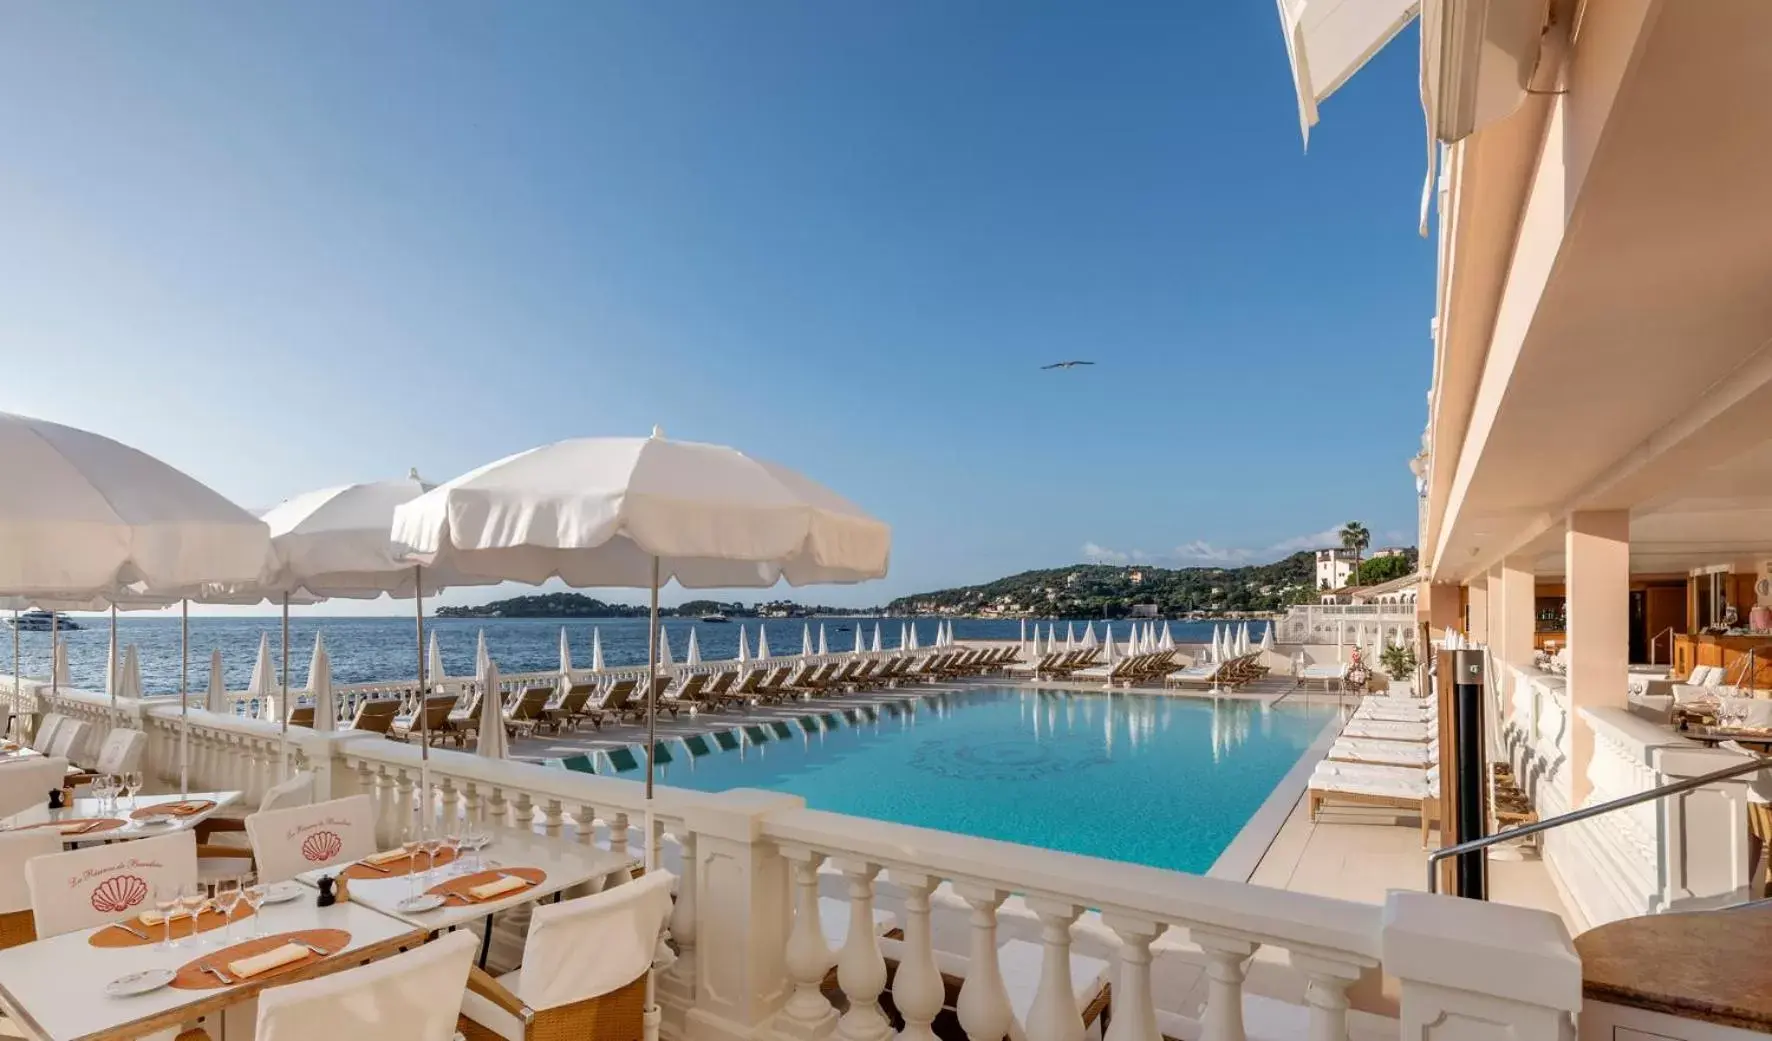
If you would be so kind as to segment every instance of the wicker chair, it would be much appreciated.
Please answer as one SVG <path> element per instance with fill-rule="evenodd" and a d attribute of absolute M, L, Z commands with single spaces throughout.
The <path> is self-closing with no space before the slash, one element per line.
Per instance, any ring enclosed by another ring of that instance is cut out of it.
<path fill-rule="evenodd" d="M 478 970 L 470 973 L 458 1028 L 468 1041 L 641 1041 L 646 984 L 658 935 L 671 911 L 669 873 L 658 872 L 601 893 L 534 909 L 524 951 L 523 968 L 496 978 Z"/>

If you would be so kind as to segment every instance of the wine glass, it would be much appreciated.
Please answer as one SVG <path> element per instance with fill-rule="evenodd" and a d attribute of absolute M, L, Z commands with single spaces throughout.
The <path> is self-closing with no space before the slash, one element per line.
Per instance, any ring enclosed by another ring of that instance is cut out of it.
<path fill-rule="evenodd" d="M 421 839 L 420 846 L 426 855 L 427 866 L 424 877 L 424 884 L 427 889 L 432 884 L 435 868 L 435 858 L 437 851 L 443 846 L 443 840 L 439 837 L 432 834 Z"/>
<path fill-rule="evenodd" d="M 474 870 L 480 870 L 484 864 L 480 851 L 486 846 L 488 837 L 484 829 L 480 823 L 470 819 L 464 824 L 461 835 L 462 847 L 473 852 Z"/>
<path fill-rule="evenodd" d="M 140 770 L 126 772 L 123 776 L 124 795 L 130 799 L 130 806 L 132 810 L 137 808 L 137 797 L 144 785 L 144 775 Z"/>
<path fill-rule="evenodd" d="M 233 914 L 242 897 L 239 878 L 223 878 L 216 883 L 215 902 L 218 909 L 224 917 L 224 931 L 222 943 L 225 947 L 230 944 Z"/>
<path fill-rule="evenodd" d="M 181 887 L 174 883 L 161 883 L 154 886 L 154 905 L 157 912 L 161 915 L 164 928 L 164 938 L 161 943 L 156 945 L 156 950 L 172 950 L 180 945 L 172 938 L 172 919 L 177 909 Z"/>
<path fill-rule="evenodd" d="M 185 916 L 189 918 L 192 942 L 196 946 L 201 946 L 203 941 L 199 937 L 198 923 L 200 910 L 207 901 L 207 894 L 202 884 L 193 883 L 180 887 L 179 904 Z"/>
<path fill-rule="evenodd" d="M 418 880 L 417 863 L 417 857 L 423 846 L 423 839 L 415 828 L 409 832 L 410 837 L 401 842 L 401 846 L 406 856 L 406 874 L 409 890 L 409 896 L 416 895 L 416 888 Z"/>
<path fill-rule="evenodd" d="M 461 852 L 463 841 L 461 825 L 459 821 L 451 823 L 442 839 L 442 847 L 450 854 L 450 860 L 447 867 L 447 873 L 452 874 L 459 873 Z"/>
<path fill-rule="evenodd" d="M 249 938 L 258 939 L 268 935 L 262 925 L 258 912 L 268 893 L 267 885 L 255 874 L 247 874 L 240 878 L 240 894 L 253 912 L 254 926 Z"/>

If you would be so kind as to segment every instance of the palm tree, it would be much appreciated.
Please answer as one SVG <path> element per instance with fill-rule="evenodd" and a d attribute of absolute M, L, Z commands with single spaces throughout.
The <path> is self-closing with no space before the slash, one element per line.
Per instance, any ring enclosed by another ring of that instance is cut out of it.
<path fill-rule="evenodd" d="M 1352 586 L 1358 586 L 1362 551 L 1370 545 L 1370 531 L 1359 521 L 1350 521 L 1340 530 L 1339 535 L 1344 548 L 1352 551 L 1354 555 L 1353 577 L 1348 584 Z"/>

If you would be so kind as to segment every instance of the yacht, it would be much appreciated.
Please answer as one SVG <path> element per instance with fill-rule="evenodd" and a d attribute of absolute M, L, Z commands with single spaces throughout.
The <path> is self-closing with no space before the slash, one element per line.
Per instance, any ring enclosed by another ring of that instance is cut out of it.
<path fill-rule="evenodd" d="M 8 624 L 17 631 L 48 632 L 54 628 L 63 631 L 73 631 L 84 628 L 63 615 L 41 610 L 31 610 L 7 619 Z"/>
<path fill-rule="evenodd" d="M 723 613 L 712 613 L 700 616 L 699 621 L 709 623 L 725 623 L 729 622 L 729 618 Z"/>

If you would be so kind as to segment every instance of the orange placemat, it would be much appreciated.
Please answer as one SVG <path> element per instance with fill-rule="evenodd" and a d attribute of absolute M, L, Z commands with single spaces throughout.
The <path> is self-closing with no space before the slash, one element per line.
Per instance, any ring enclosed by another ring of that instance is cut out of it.
<path fill-rule="evenodd" d="M 210 965 L 231 976 L 228 963 L 265 952 L 292 941 L 306 941 L 336 954 L 350 943 L 351 935 L 348 931 L 333 929 L 313 929 L 280 933 L 260 939 L 245 941 L 200 957 L 180 967 L 170 987 L 187 990 L 209 990 L 228 986 L 200 966 Z M 240 981 L 255 983 L 311 966 L 322 959 L 321 955 L 311 953 L 304 958 Z"/>
<path fill-rule="evenodd" d="M 40 828 L 56 828 L 84 824 L 93 824 L 91 828 L 83 832 L 65 834 L 64 838 L 81 838 L 123 827 L 126 821 L 116 818 L 70 818 L 62 820 L 24 825 L 15 830 L 24 830 Z"/>
<path fill-rule="evenodd" d="M 149 939 L 144 940 L 122 928 L 110 927 L 100 929 L 89 935 L 88 944 L 97 948 L 116 948 L 145 946 L 162 941 L 168 932 L 165 923 L 147 925 L 137 917 L 125 920 L 126 924 L 148 935 Z M 226 919 L 219 910 L 211 907 L 198 914 L 195 931 L 189 917 L 182 915 L 173 920 L 171 930 L 174 939 L 189 937 L 195 932 L 205 932 L 225 926 Z M 242 900 L 233 910 L 232 919 L 237 922 L 253 915 L 251 907 Z"/>
<path fill-rule="evenodd" d="M 404 857 L 386 862 L 378 866 L 386 870 L 377 870 L 360 862 L 355 863 L 341 873 L 344 878 L 351 880 L 369 880 L 402 877 L 425 870 L 432 862 L 426 855 L 420 853 L 414 856 Z M 456 855 L 447 850 L 439 850 L 435 858 L 435 866 L 440 867 L 450 864 L 456 859 Z"/>
<path fill-rule="evenodd" d="M 453 894 L 473 903 L 480 903 L 468 893 L 472 888 L 495 881 L 502 875 L 512 875 L 524 878 L 534 884 L 539 884 L 546 879 L 546 872 L 536 868 L 516 867 L 488 870 L 458 877 L 432 887 L 427 892 L 442 896 Z M 484 902 L 497 902 L 520 894 L 521 890 L 513 890 Z"/>
<path fill-rule="evenodd" d="M 187 817 L 206 812 L 217 804 L 210 800 L 192 800 L 180 803 L 168 803 L 139 808 L 131 814 L 132 819 L 145 820 L 163 817 Z"/>

